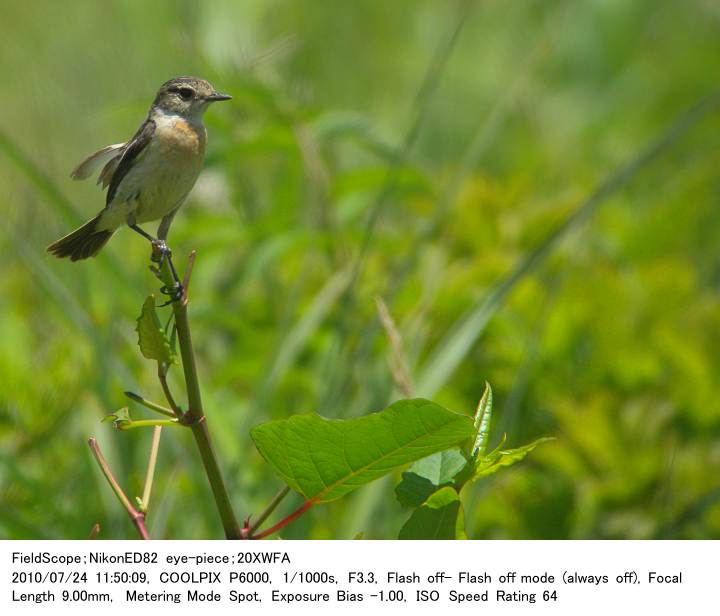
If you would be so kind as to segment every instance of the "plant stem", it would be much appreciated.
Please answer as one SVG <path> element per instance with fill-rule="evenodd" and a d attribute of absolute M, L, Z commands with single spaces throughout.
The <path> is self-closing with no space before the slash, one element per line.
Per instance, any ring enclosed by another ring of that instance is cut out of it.
<path fill-rule="evenodd" d="M 187 389 L 188 401 L 188 412 L 192 420 L 191 429 L 200 453 L 222 522 L 226 537 L 230 539 L 241 539 L 241 530 L 233 511 L 228 492 L 224 483 L 205 419 L 200 392 L 195 360 L 187 315 L 187 302 L 176 303 L 174 307 L 178 337 Z"/>
<path fill-rule="evenodd" d="M 164 420 L 160 419 L 146 419 L 144 420 L 132 420 L 120 422 L 117 427 L 119 430 L 123 431 L 132 429 L 152 426 L 156 427 L 167 426 L 184 426 L 176 419 L 168 419 Z"/>
<path fill-rule="evenodd" d="M 167 382 L 167 367 L 158 363 L 158 377 L 166 399 L 174 414 L 178 419 L 182 418 L 183 413 L 181 408 L 177 404 L 174 398 Z"/>
<path fill-rule="evenodd" d="M 133 392 L 127 391 L 123 393 L 132 400 L 137 402 L 145 407 L 158 413 L 170 417 L 176 417 L 176 413 L 171 410 L 166 408 L 161 405 L 146 399 L 139 395 Z"/>
<path fill-rule="evenodd" d="M 415 389 L 405 356 L 403 349 L 402 338 L 395 322 L 391 315 L 385 302 L 380 296 L 376 296 L 375 299 L 379 318 L 386 333 L 390 344 L 391 353 L 390 362 L 391 372 L 396 386 L 405 398 L 411 398 L 415 397 Z"/>
<path fill-rule="evenodd" d="M 197 445 L 222 523 L 226 538 L 231 539 L 243 539 L 242 531 L 233 510 L 228 492 L 222 477 L 218 461 L 211 440 L 203 408 L 187 311 L 190 276 L 196 253 L 194 251 L 190 254 L 183 284 L 184 290 L 181 299 L 172 303 L 174 313 L 178 344 L 180 349 L 188 399 L 188 410 L 185 416 L 185 423 L 190 426 Z M 160 278 L 172 289 L 173 281 L 166 261 L 160 271 Z"/>
<path fill-rule="evenodd" d="M 162 426 L 156 426 L 154 429 L 153 434 L 143 493 L 141 500 L 141 510 L 143 513 L 147 512 L 148 507 L 151 494 L 160 440 L 162 430 Z"/>
<path fill-rule="evenodd" d="M 289 486 L 285 486 L 276 494 L 268 505 L 257 518 L 253 524 L 249 526 L 248 535 L 251 536 L 256 531 L 273 512 L 282 501 L 286 497 L 290 490 Z"/>
<path fill-rule="evenodd" d="M 102 472 L 122 506 L 124 507 L 142 539 L 148 540 L 149 536 L 145 527 L 145 514 L 136 510 L 132 505 L 115 478 L 100 450 L 95 438 L 92 437 L 87 441 Z"/>
<path fill-rule="evenodd" d="M 312 499 L 304 502 L 302 506 L 285 518 L 270 528 L 257 535 L 249 537 L 252 539 L 262 539 L 280 530 L 290 523 L 297 519 L 301 516 L 316 503 Z"/>

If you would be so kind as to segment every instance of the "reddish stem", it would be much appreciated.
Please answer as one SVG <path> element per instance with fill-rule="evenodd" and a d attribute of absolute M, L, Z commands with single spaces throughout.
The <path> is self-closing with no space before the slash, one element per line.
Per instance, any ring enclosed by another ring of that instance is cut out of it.
<path fill-rule="evenodd" d="M 135 514 L 131 514 L 130 516 L 142 540 L 149 540 L 150 538 L 145 526 L 145 514 L 141 512 L 136 511 Z"/>
<path fill-rule="evenodd" d="M 314 500 L 306 500 L 301 507 L 268 529 L 260 533 L 249 537 L 252 539 L 262 539 L 280 530 L 301 516 L 316 503 Z"/>
<path fill-rule="evenodd" d="M 87 442 L 96 459 L 101 470 L 119 501 L 123 506 L 142 539 L 148 540 L 149 536 L 145 526 L 145 514 L 136 510 L 133 506 L 115 478 L 100 449 L 95 438 L 91 437 Z"/>

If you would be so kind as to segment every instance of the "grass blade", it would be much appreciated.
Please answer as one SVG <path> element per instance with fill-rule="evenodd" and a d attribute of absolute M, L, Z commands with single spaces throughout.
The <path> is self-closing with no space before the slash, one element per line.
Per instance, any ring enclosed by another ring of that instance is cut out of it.
<path fill-rule="evenodd" d="M 685 112 L 664 132 L 636 156 L 602 182 L 584 202 L 543 240 L 541 244 L 526 256 L 507 277 L 499 282 L 486 297 L 475 304 L 451 329 L 443 341 L 430 357 L 421 371 L 418 380 L 418 395 L 431 398 L 448 380 L 473 346 L 492 317 L 518 283 L 528 274 L 537 269 L 560 242 L 572 231 L 588 220 L 601 204 L 624 186 L 640 171 L 654 161 L 700 120 L 720 105 L 720 92 L 714 92 Z"/>

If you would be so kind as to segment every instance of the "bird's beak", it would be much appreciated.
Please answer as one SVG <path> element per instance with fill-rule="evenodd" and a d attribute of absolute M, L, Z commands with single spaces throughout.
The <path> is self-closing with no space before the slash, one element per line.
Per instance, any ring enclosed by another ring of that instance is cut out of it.
<path fill-rule="evenodd" d="M 218 92 L 214 92 L 206 97 L 206 100 L 211 102 L 231 100 L 232 98 L 230 95 L 224 94 Z"/>

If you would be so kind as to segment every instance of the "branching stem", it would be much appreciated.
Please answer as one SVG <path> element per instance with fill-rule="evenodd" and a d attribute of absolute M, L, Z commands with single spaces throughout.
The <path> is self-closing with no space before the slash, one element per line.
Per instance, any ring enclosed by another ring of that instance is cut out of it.
<path fill-rule="evenodd" d="M 102 472 L 119 501 L 128 514 L 137 531 L 142 539 L 147 540 L 150 539 L 145 526 L 145 514 L 135 509 L 115 478 L 105 459 L 100 450 L 95 438 L 91 437 L 87 442 Z"/>
<path fill-rule="evenodd" d="M 143 513 L 147 512 L 151 495 L 155 469 L 156 465 L 162 429 L 162 426 L 156 426 L 154 429 L 148 463 L 143 494 L 141 500 L 141 510 Z"/>
<path fill-rule="evenodd" d="M 310 500 L 306 500 L 302 506 L 286 517 L 265 531 L 253 536 L 250 536 L 251 539 L 262 539 L 280 530 L 292 522 L 300 517 L 314 505 L 316 501 Z"/>
<path fill-rule="evenodd" d="M 167 378 L 167 367 L 159 364 L 158 367 L 158 378 L 165 397 L 173 412 L 175 417 L 181 420 L 183 413 L 182 409 L 177 404 L 168 385 Z"/>
<path fill-rule="evenodd" d="M 248 534 L 251 537 L 264 522 L 274 511 L 290 491 L 290 487 L 285 486 L 276 494 L 268 505 L 257 518 L 249 527 Z"/>
<path fill-rule="evenodd" d="M 119 422 L 117 427 L 120 431 L 124 431 L 137 428 L 150 427 L 173 426 L 180 426 L 184 425 L 176 419 L 147 419 L 143 420 L 128 420 Z"/>
<path fill-rule="evenodd" d="M 123 393 L 130 399 L 155 412 L 170 417 L 177 417 L 176 413 L 171 410 L 166 408 L 161 405 L 146 399 L 133 392 L 127 391 Z"/>
<path fill-rule="evenodd" d="M 242 532 L 234 513 L 226 486 L 223 479 L 205 419 L 187 311 L 190 277 L 196 254 L 194 250 L 189 257 L 184 280 L 182 297 L 172 304 L 188 399 L 188 410 L 184 417 L 183 423 L 190 426 L 197 445 L 222 523 L 226 538 L 231 539 L 243 539 Z M 172 276 L 165 261 L 158 276 L 170 289 L 173 284 Z M 175 411 L 176 406 L 169 397 L 168 401 Z"/>

